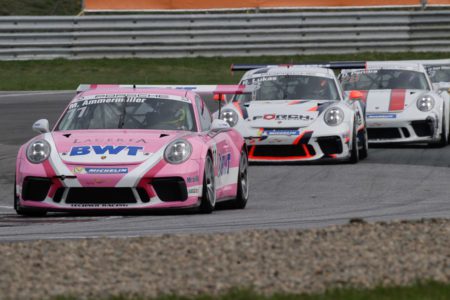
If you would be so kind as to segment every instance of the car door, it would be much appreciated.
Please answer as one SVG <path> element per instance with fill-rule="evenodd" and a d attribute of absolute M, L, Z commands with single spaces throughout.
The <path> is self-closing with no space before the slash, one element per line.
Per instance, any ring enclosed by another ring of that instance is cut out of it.
<path fill-rule="evenodd" d="M 212 119 L 211 114 L 204 102 L 197 94 L 196 96 L 196 107 L 198 112 L 200 123 L 201 131 L 205 133 L 204 137 L 206 142 L 210 143 L 212 148 L 214 165 L 216 184 L 217 197 L 218 199 L 230 196 L 234 193 L 232 184 L 236 183 L 236 179 L 233 173 L 235 173 L 233 168 L 231 168 L 231 163 L 233 156 L 233 150 L 231 146 L 231 140 L 226 130 L 211 130 Z"/>

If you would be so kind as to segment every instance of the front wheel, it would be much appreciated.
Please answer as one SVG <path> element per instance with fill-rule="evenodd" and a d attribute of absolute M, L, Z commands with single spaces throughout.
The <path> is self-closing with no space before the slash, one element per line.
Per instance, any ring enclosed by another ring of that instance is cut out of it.
<path fill-rule="evenodd" d="M 201 201 L 199 209 L 200 213 L 212 213 L 215 207 L 216 200 L 215 179 L 213 162 L 211 156 L 208 155 L 206 159 L 205 164 L 203 180 L 203 185 Z"/>
<path fill-rule="evenodd" d="M 360 150 L 359 151 L 359 157 L 360 159 L 364 159 L 367 158 L 368 154 L 368 139 L 367 128 L 364 128 L 361 132 L 359 137 L 359 141 L 361 141 L 362 146 Z"/>
<path fill-rule="evenodd" d="M 448 137 L 449 137 L 447 131 L 446 122 L 445 113 L 443 115 L 442 122 L 440 138 L 438 142 L 434 144 L 431 144 L 432 147 L 445 147 L 448 143 L 449 142 Z M 445 108 L 444 111 L 445 112 Z"/>
<path fill-rule="evenodd" d="M 358 162 L 359 160 L 359 153 L 358 140 L 357 135 L 356 126 L 354 126 L 353 130 L 352 139 L 352 146 L 350 151 L 350 155 L 348 161 L 350 163 L 354 164 Z M 354 125 L 356 125 L 356 121 L 355 123 Z"/>
<path fill-rule="evenodd" d="M 237 185 L 238 185 L 236 198 L 230 202 L 230 208 L 237 209 L 244 209 L 248 201 L 249 195 L 248 171 L 248 157 L 247 153 L 244 148 L 241 153 Z"/>

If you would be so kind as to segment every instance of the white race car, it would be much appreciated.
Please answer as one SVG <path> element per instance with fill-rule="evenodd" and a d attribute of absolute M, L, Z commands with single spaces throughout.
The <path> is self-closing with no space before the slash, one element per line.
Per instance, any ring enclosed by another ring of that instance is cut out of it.
<path fill-rule="evenodd" d="M 422 64 L 425 68 L 433 85 L 433 88 L 437 91 L 441 91 L 450 92 L 450 59 L 433 59 L 429 60 L 414 60 L 394 61 L 390 61 L 390 63 L 409 63 Z M 378 63 L 382 62 L 370 62 L 370 64 Z M 357 62 L 359 64 L 366 62 Z M 333 63 L 336 64 L 336 62 Z"/>
<path fill-rule="evenodd" d="M 448 94 L 435 91 L 423 65 L 410 62 L 390 62 L 366 62 L 366 69 L 358 69 L 342 70 L 339 78 L 345 91 L 353 91 L 354 95 L 358 93 L 362 101 L 366 103 L 366 113 L 369 141 L 371 143 L 410 143 L 423 142 L 432 145 L 444 146 L 448 143 L 449 133 L 449 110 L 450 106 Z"/>
<path fill-rule="evenodd" d="M 220 118 L 239 131 L 247 141 L 250 161 L 305 161 L 326 158 L 345 160 L 355 163 L 361 158 L 367 157 L 368 145 L 364 114 L 360 101 L 352 101 L 344 99 L 342 90 L 333 72 L 328 69 L 313 67 L 281 65 L 263 67 L 248 65 L 243 68 L 249 70 L 241 79 L 240 84 L 252 88 L 252 92 L 234 96 L 232 100 L 224 106 L 220 113 Z M 232 70 L 243 70 L 242 66 L 234 65 Z"/>

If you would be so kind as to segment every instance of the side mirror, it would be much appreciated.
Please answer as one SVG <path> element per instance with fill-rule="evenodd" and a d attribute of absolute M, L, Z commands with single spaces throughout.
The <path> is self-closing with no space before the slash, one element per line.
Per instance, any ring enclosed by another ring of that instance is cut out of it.
<path fill-rule="evenodd" d="M 356 90 L 351 90 L 353 91 L 350 91 L 349 95 L 349 99 L 352 100 L 356 101 L 357 100 L 361 100 L 363 99 L 363 95 L 360 91 Z"/>
<path fill-rule="evenodd" d="M 214 94 L 213 99 L 216 101 L 226 102 L 226 98 L 225 94 Z"/>
<path fill-rule="evenodd" d="M 211 125 L 211 130 L 216 130 L 230 128 L 229 124 L 225 121 L 221 119 L 214 119 Z"/>
<path fill-rule="evenodd" d="M 50 132 L 49 127 L 49 121 L 46 119 L 40 119 L 34 123 L 32 127 L 33 131 L 35 131 L 39 133 L 45 133 Z"/>

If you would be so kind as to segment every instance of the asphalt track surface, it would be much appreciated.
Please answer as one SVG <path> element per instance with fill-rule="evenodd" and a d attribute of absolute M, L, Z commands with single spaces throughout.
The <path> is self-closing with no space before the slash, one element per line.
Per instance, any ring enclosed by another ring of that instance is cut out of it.
<path fill-rule="evenodd" d="M 136 215 L 88 215 L 50 214 L 44 218 L 25 218 L 16 215 L 12 207 L 14 166 L 17 151 L 20 145 L 35 135 L 31 129 L 32 122 L 47 117 L 52 125 L 74 94 L 70 91 L 51 92 L 16 92 L 0 93 L 0 241 L 10 241 L 48 239 L 62 239 L 104 237 L 127 237 L 169 233 L 199 233 L 271 228 L 309 228 L 346 223 L 352 218 L 362 218 L 369 221 L 450 217 L 450 146 L 435 149 L 420 145 L 412 146 L 370 148 L 369 158 L 355 165 L 343 164 L 268 165 L 251 165 L 250 170 L 250 199 L 246 210 L 219 209 L 210 215 L 186 213 L 151 213 Z"/>

